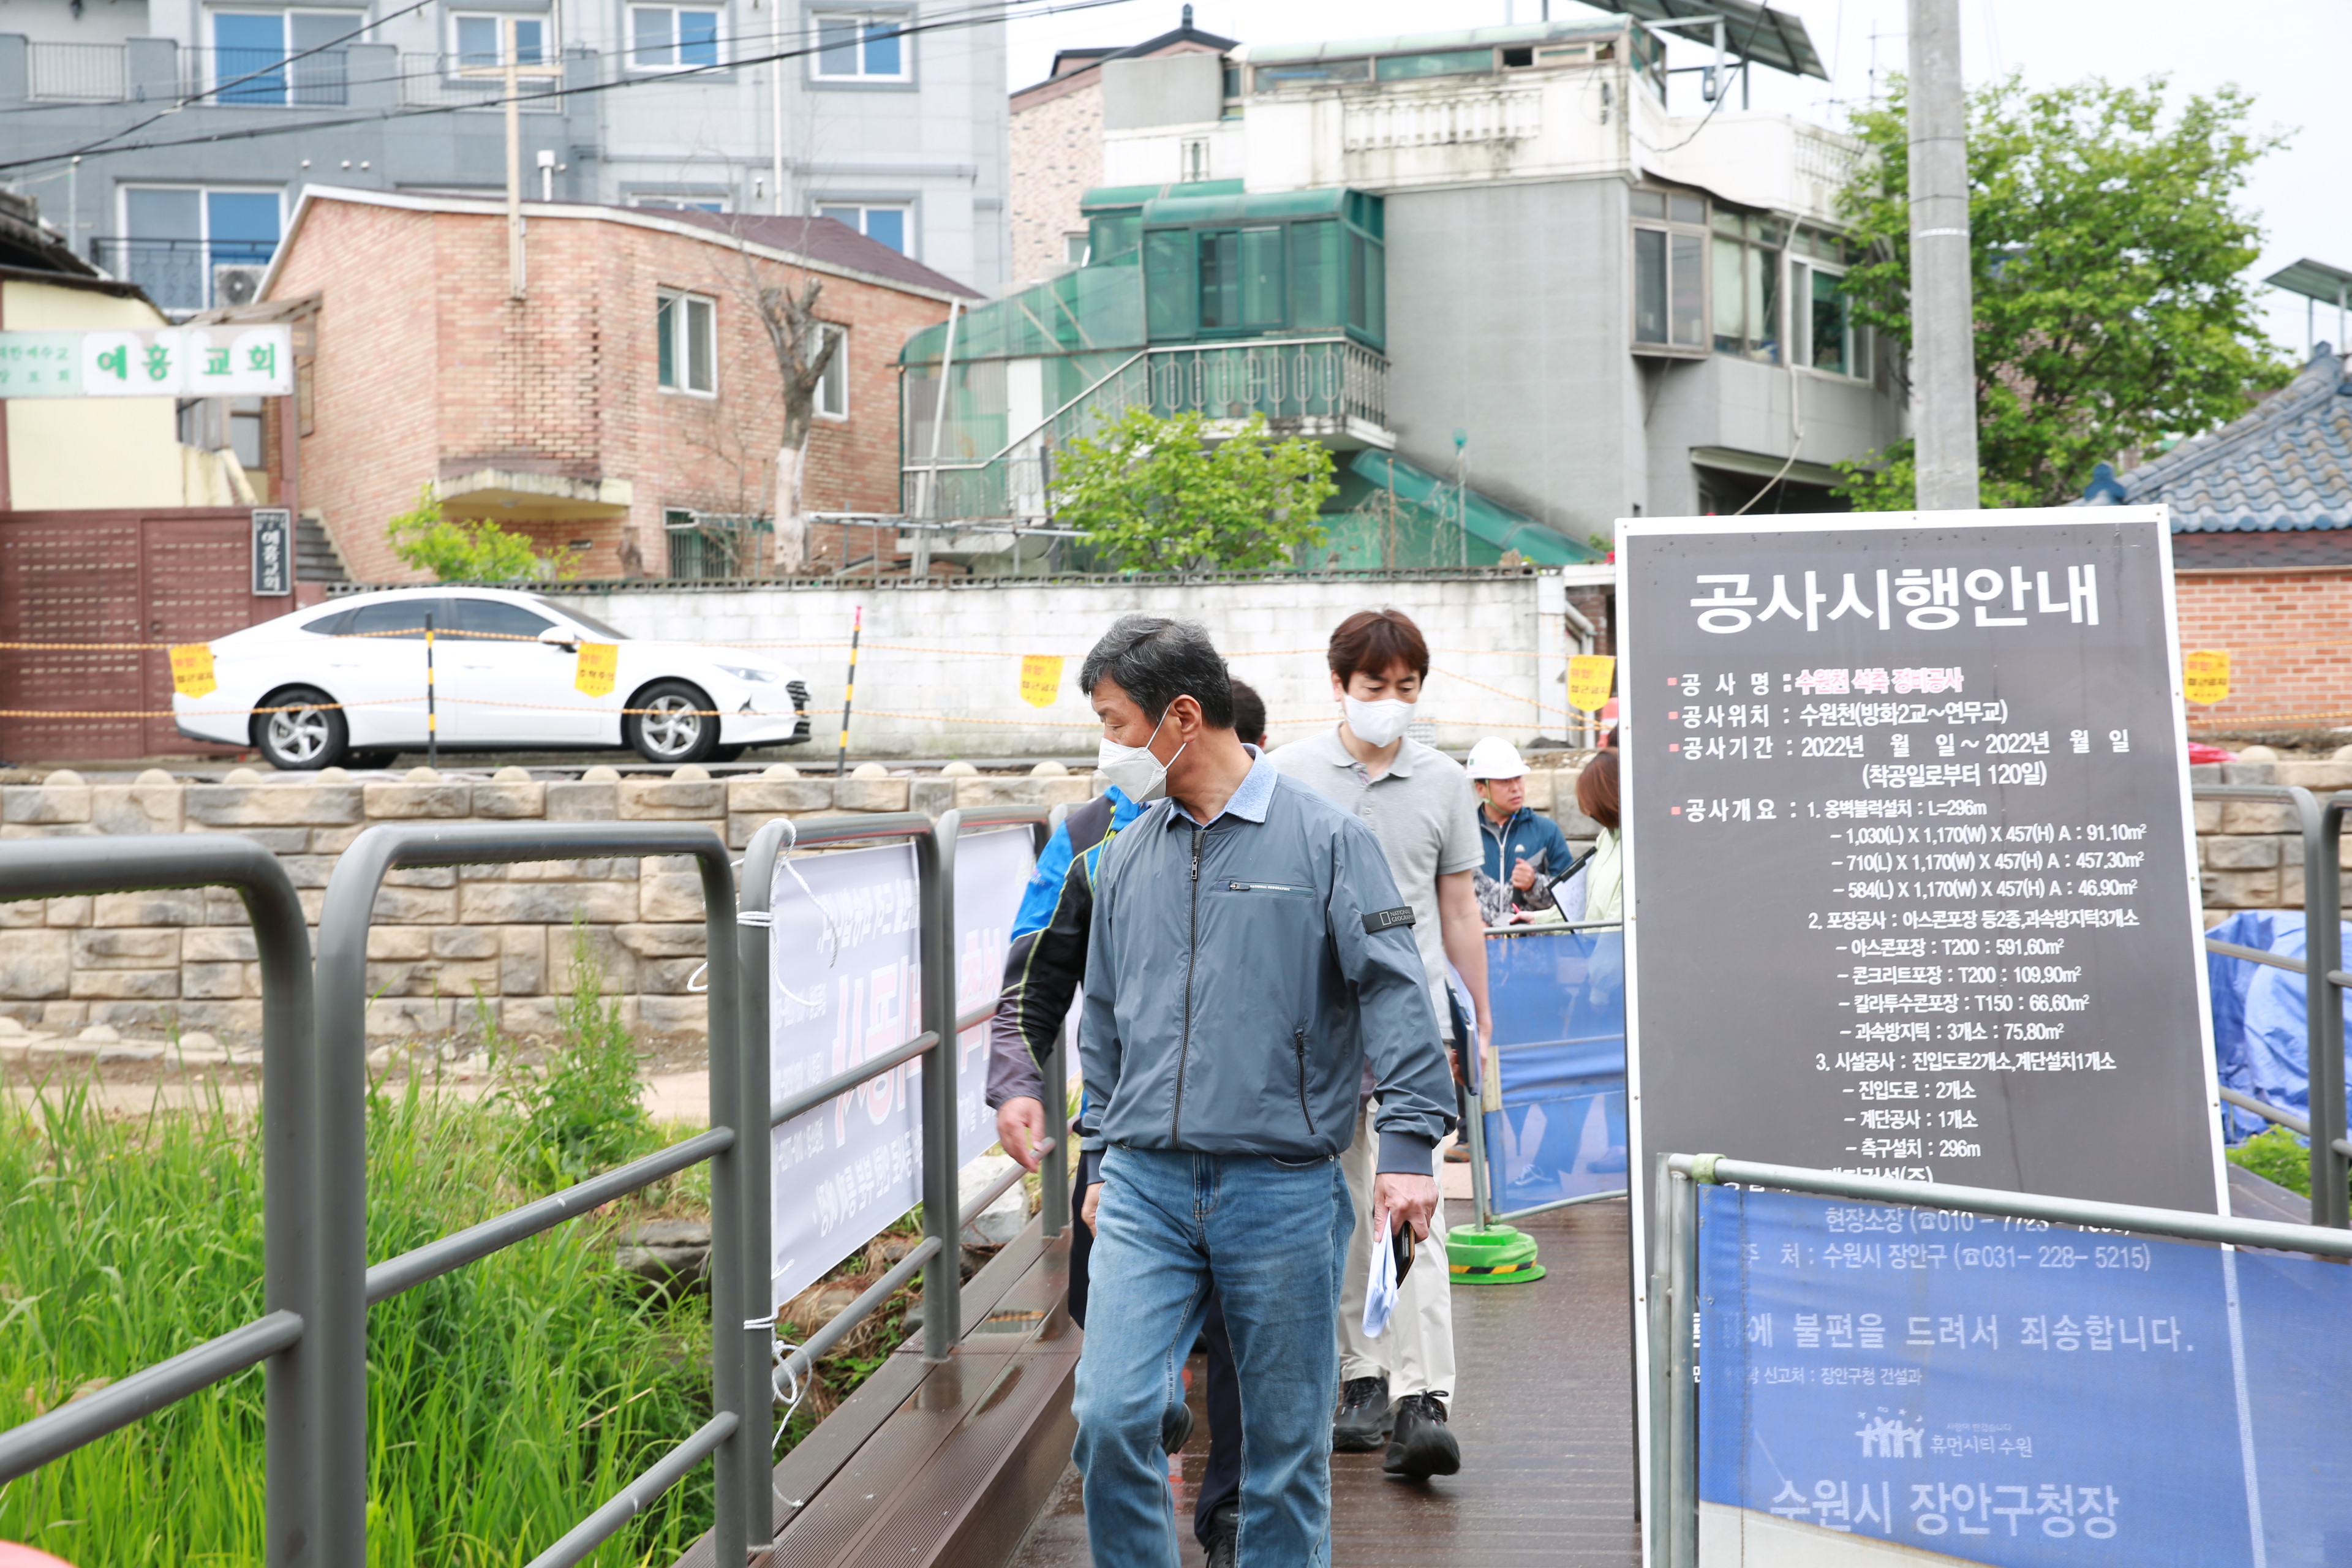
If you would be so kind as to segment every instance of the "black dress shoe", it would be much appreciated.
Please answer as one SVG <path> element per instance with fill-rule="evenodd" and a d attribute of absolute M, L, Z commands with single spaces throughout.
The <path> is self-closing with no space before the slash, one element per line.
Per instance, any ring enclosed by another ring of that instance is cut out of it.
<path fill-rule="evenodd" d="M 1333 1423 L 1333 1452 L 1349 1453 L 1376 1451 L 1388 1437 L 1392 1426 L 1386 1377 L 1362 1377 L 1348 1380 L 1342 1387 L 1339 1408 Z"/>
<path fill-rule="evenodd" d="M 1441 1399 L 1431 1394 L 1410 1394 L 1397 1402 L 1392 1436 L 1382 1466 L 1387 1475 L 1413 1479 L 1456 1473 L 1462 1465 L 1458 1442 L 1446 1425 L 1446 1411 Z"/>
<path fill-rule="evenodd" d="M 1207 1568 L 1234 1568 L 1236 1558 L 1239 1510 L 1238 1502 L 1229 1502 L 1213 1511 L 1202 1543 L 1206 1553 Z"/>

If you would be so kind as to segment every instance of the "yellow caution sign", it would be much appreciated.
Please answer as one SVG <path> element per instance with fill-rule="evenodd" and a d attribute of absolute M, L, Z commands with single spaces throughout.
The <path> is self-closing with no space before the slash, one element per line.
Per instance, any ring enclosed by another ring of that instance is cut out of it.
<path fill-rule="evenodd" d="M 617 645 L 583 641 L 578 645 L 574 688 L 583 693 L 593 697 L 609 695 L 614 688 L 617 671 Z"/>
<path fill-rule="evenodd" d="M 2188 653 L 2184 658 L 2184 686 L 2187 701 L 2201 705 L 2212 705 L 2225 700 L 2230 693 L 2230 654 L 2225 650 L 2210 650 Z"/>
<path fill-rule="evenodd" d="M 217 687 L 213 652 L 207 643 L 171 646 L 169 652 L 175 694 L 194 699 L 205 697 L 214 692 Z"/>
<path fill-rule="evenodd" d="M 1599 712 L 1609 701 L 1613 687 L 1614 659 L 1612 656 L 1584 655 L 1570 658 L 1567 676 L 1568 701 L 1571 707 L 1586 712 Z"/>
<path fill-rule="evenodd" d="M 1021 696 L 1030 705 L 1040 708 L 1049 707 L 1057 700 L 1064 660 L 1062 656 L 1033 655 L 1024 656 L 1019 677 Z"/>

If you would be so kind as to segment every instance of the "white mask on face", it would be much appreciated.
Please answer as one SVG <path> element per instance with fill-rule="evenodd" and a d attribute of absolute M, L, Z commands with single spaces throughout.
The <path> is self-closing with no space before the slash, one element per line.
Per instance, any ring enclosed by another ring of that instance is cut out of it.
<path fill-rule="evenodd" d="M 1358 739 L 1375 748 L 1386 747 L 1402 737 L 1412 719 L 1415 704 L 1394 699 L 1369 700 L 1345 696 L 1342 700 L 1347 725 Z"/>
<path fill-rule="evenodd" d="M 1098 744 L 1097 773 L 1139 805 L 1165 797 L 1167 771 L 1182 753 L 1183 746 L 1166 763 L 1160 762 L 1150 750 L 1150 741 L 1141 747 L 1125 746 L 1104 738 Z M 1164 710 L 1162 718 L 1156 725 L 1150 740 L 1155 741 L 1167 715 Z"/>

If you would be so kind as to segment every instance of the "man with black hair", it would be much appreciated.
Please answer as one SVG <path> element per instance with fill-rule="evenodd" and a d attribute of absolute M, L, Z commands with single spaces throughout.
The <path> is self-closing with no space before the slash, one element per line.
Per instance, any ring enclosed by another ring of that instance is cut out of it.
<path fill-rule="evenodd" d="M 1160 1437 L 1214 1285 L 1238 1368 L 1244 1445 L 1234 1560 L 1243 1568 L 1327 1564 L 1329 1552 L 1328 1426 L 1339 1371 L 1329 1333 L 1354 1215 L 1338 1158 L 1357 1134 L 1357 1087 L 1368 1058 L 1381 1096 L 1374 1223 L 1424 1237 L 1437 1200 L 1431 1153 L 1453 1121 L 1454 1094 L 1406 906 L 1369 828 L 1278 773 L 1234 733 L 1232 682 L 1201 628 L 1161 617 L 1126 616 L 1089 653 L 1078 679 L 1103 724 L 1100 772 L 1146 810 L 1103 849 L 1095 879 L 1080 1040 L 1086 1084 L 1082 1218 L 1095 1228 L 1087 1331 L 1075 1401 L 1089 1540 L 1096 1563 L 1175 1568 L 1176 1545 Z"/>

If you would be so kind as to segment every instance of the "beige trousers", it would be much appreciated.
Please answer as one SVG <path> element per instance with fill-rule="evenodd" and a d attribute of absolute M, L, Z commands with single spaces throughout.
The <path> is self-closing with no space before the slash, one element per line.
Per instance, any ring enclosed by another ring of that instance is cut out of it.
<path fill-rule="evenodd" d="M 1431 1393 L 1451 1401 L 1456 1394 L 1444 1205 L 1441 1195 L 1429 1237 L 1420 1244 L 1388 1327 L 1378 1339 L 1365 1335 L 1362 1325 L 1374 1222 L 1371 1203 L 1380 1136 L 1372 1121 L 1378 1100 L 1365 1104 L 1352 1143 L 1340 1158 L 1354 1205 L 1356 1225 L 1344 1270 L 1337 1334 L 1342 1380 L 1385 1375 L 1392 1401 L 1414 1393 Z M 1444 1186 L 1435 1154 L 1432 1173 Z"/>

